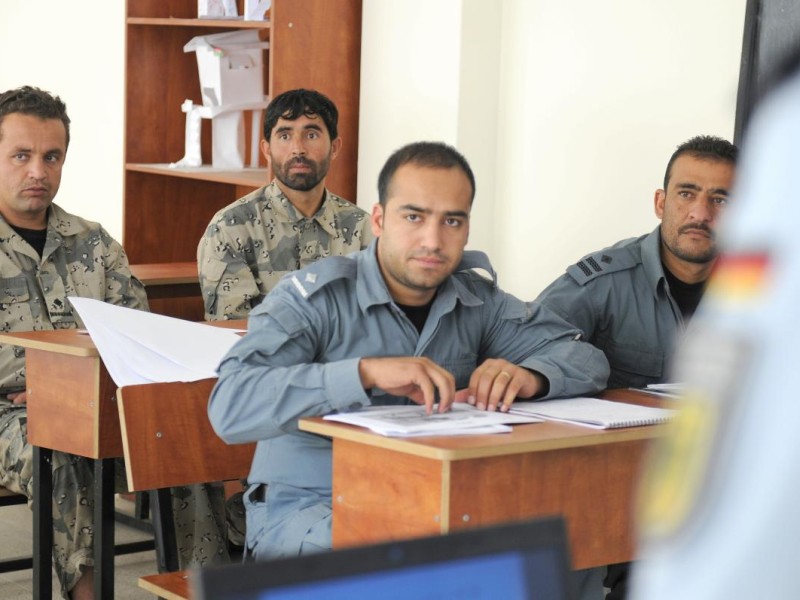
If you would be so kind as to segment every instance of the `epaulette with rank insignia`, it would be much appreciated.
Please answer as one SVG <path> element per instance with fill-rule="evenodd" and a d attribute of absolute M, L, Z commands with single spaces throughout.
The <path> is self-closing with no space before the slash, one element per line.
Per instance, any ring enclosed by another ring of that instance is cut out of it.
<path fill-rule="evenodd" d="M 600 276 L 633 268 L 641 262 L 628 248 L 609 248 L 586 256 L 575 264 L 568 267 L 567 272 L 580 286 Z"/>
<path fill-rule="evenodd" d="M 357 262 L 351 258 L 343 256 L 334 256 L 318 262 L 294 273 L 289 276 L 291 283 L 304 298 L 308 298 L 331 282 L 341 279 L 355 279 L 357 274 Z"/>

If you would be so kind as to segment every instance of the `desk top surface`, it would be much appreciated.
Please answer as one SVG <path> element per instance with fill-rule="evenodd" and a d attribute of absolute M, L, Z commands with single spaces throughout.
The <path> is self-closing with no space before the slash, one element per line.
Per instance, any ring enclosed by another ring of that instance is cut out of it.
<path fill-rule="evenodd" d="M 77 356 L 100 357 L 94 343 L 86 330 L 74 329 L 61 329 L 59 330 L 18 332 L 0 333 L 0 343 L 10 344 L 30 349 L 41 350 Z"/>
<path fill-rule="evenodd" d="M 130 268 L 133 274 L 146 286 L 180 284 L 189 284 L 198 283 L 199 280 L 197 262 L 193 261 L 187 261 L 185 262 L 157 263 L 143 264 L 131 264 Z"/>
<path fill-rule="evenodd" d="M 76 356 L 93 357 L 100 357 L 93 340 L 84 329 L 61 329 L 59 330 L 15 332 L 0 333 L 0 344 L 5 343 L 23 347 L 29 349 L 41 350 Z M 247 320 L 229 320 L 223 321 L 204 322 L 212 326 L 234 329 L 247 329 Z"/>
<path fill-rule="evenodd" d="M 324 420 L 320 417 L 300 419 L 299 426 L 301 430 L 333 438 L 355 442 L 437 460 L 462 460 L 531 452 L 536 452 L 641 440 L 653 439 L 661 436 L 665 429 L 665 425 L 636 427 L 602 430 L 559 422 L 551 421 L 513 426 L 510 433 L 458 436 L 431 436 L 406 438 L 382 436 L 362 427 Z M 642 393 L 628 390 L 608 390 L 601 395 L 606 399 L 622 401 L 653 406 L 664 406 L 664 402 Z"/>

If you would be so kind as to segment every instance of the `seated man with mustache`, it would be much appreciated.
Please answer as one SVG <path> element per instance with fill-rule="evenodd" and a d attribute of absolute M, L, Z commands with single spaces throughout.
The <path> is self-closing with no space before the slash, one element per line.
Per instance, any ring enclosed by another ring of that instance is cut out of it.
<path fill-rule="evenodd" d="M 612 246 L 585 256 L 543 291 L 537 299 L 584 332 L 586 340 L 603 350 L 610 364 L 609 388 L 641 387 L 663 381 L 676 339 L 699 304 L 717 256 L 715 229 L 718 219 L 728 203 L 738 151 L 733 144 L 714 136 L 697 136 L 678 146 L 667 164 L 663 188 L 655 192 L 655 213 L 662 223 L 647 235 L 621 241 Z M 607 598 L 615 600 L 625 597 L 627 565 L 613 565 L 605 584 L 613 590 Z"/>

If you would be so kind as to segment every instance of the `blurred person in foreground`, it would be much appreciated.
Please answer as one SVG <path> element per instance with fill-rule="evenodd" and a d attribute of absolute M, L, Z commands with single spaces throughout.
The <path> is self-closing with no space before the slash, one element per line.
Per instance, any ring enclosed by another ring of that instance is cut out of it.
<path fill-rule="evenodd" d="M 800 437 L 797 433 L 800 403 L 789 379 L 800 362 L 800 352 L 794 341 L 800 334 L 800 321 L 794 318 L 800 291 L 800 237 L 796 232 L 800 206 L 796 196 L 800 181 L 800 72 L 797 68 L 758 108 L 744 144 L 736 192 L 738 199 L 720 226 L 721 255 L 699 309 L 676 356 L 675 378 L 688 384 L 679 417 L 653 457 L 642 484 L 639 526 L 642 539 L 642 560 L 633 571 L 631 594 L 637 600 L 670 598 L 714 600 L 749 598 L 787 599 L 800 597 L 800 582 L 795 573 L 800 563 L 800 485 L 797 474 L 800 463 Z"/>

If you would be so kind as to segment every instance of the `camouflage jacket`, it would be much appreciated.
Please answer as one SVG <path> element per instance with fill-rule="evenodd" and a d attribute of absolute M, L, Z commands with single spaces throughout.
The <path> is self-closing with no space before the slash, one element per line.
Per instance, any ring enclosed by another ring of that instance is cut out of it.
<path fill-rule="evenodd" d="M 74 328 L 82 326 L 67 300 L 68 296 L 88 297 L 127 307 L 147 309 L 148 305 L 144 287 L 130 272 L 127 258 L 122 247 L 100 225 L 70 214 L 53 203 L 49 211 L 46 240 L 42 258 L 0 215 L 0 326 L 4 332 Z M 25 389 L 24 348 L 0 343 L 0 405 L 8 393 Z"/>
<path fill-rule="evenodd" d="M 319 210 L 311 217 L 305 218 L 280 190 L 276 183 L 272 182 L 220 210 L 212 219 L 198 246 L 198 267 L 207 320 L 244 319 L 286 273 L 302 268 L 323 257 L 347 254 L 367 247 L 372 238 L 368 214 L 353 204 L 327 191 Z"/>

